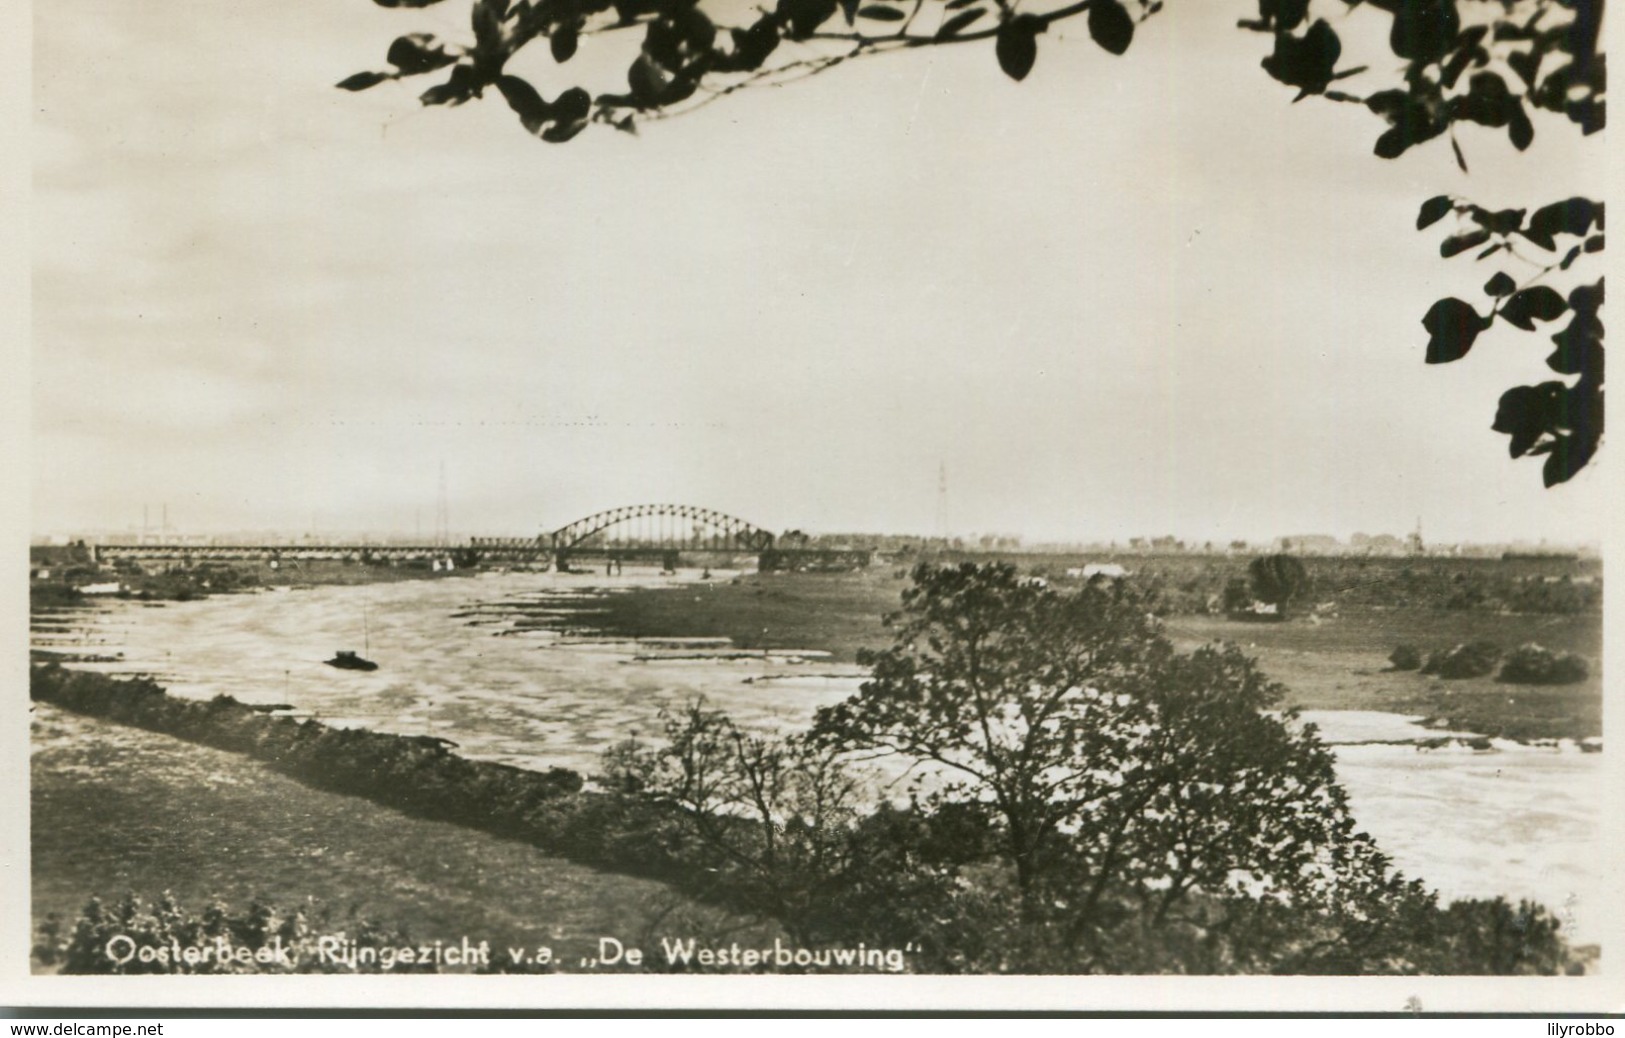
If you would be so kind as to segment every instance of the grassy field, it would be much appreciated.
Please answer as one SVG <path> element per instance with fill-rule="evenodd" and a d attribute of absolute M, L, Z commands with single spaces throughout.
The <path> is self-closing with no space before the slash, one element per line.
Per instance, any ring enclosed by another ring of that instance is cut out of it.
<path fill-rule="evenodd" d="M 880 617 L 901 608 L 900 594 L 908 582 L 889 568 L 876 567 L 845 574 L 752 574 L 735 580 L 646 589 L 606 596 L 594 605 L 593 629 L 623 637 L 728 637 L 741 649 L 810 649 L 830 652 L 839 662 L 854 663 L 859 648 L 881 648 L 889 642 Z"/>
<path fill-rule="evenodd" d="M 1169 634 L 1185 648 L 1213 640 L 1236 642 L 1258 657 L 1267 673 L 1288 687 L 1287 703 L 1309 709 L 1379 710 L 1433 717 L 1455 729 L 1524 739 L 1595 736 L 1601 733 L 1602 686 L 1600 674 L 1602 627 L 1600 612 L 1543 615 L 1416 607 L 1390 608 L 1354 601 L 1313 620 L 1303 617 L 1276 624 L 1248 623 L 1214 615 L 1180 615 L 1168 619 Z M 593 628 L 622 637 L 727 637 L 745 649 L 816 649 L 831 652 L 838 662 L 852 663 L 860 647 L 880 648 L 890 641 L 880 617 L 899 608 L 906 577 L 889 566 L 844 574 L 765 574 L 695 586 L 638 590 L 604 598 Z M 1579 684 L 1541 688 L 1497 683 L 1493 677 L 1448 681 L 1390 669 L 1386 658 L 1399 643 L 1416 644 L 1424 653 L 1483 638 L 1507 650 L 1530 641 L 1588 658 L 1592 676 Z"/>
<path fill-rule="evenodd" d="M 472 829 L 409 817 L 361 799 L 308 788 L 245 757 L 35 704 L 32 717 L 32 904 L 36 926 L 54 914 L 68 927 L 92 894 L 112 899 L 131 891 L 149 900 L 167 889 L 187 908 L 198 912 L 216 897 L 241 912 L 256 898 L 288 911 L 313 896 L 345 918 L 353 908 L 370 921 L 402 931 L 416 941 L 490 940 L 492 947 L 550 945 L 569 970 L 606 935 L 658 948 L 658 937 L 756 936 L 761 929 L 684 898 L 659 883 L 590 869 Z"/>
<path fill-rule="evenodd" d="M 1417 610 L 1385 610 L 1366 607 L 1347 609 L 1318 623 L 1303 619 L 1277 624 L 1243 623 L 1216 616 L 1179 617 L 1169 621 L 1169 633 L 1184 647 L 1215 640 L 1233 641 L 1258 658 L 1269 676 L 1287 687 L 1286 703 L 1308 709 L 1376 710 L 1429 717 L 1452 729 L 1520 739 L 1583 738 L 1601 735 L 1602 687 L 1600 672 L 1602 628 L 1600 615 L 1522 616 Z M 1489 641 L 1507 650 L 1533 640 L 1550 649 L 1580 653 L 1592 666 L 1589 679 L 1572 685 L 1542 687 L 1498 683 L 1493 676 L 1448 681 L 1410 671 L 1392 671 L 1386 658 L 1396 645 L 1409 642 L 1426 652 L 1476 640 Z"/>

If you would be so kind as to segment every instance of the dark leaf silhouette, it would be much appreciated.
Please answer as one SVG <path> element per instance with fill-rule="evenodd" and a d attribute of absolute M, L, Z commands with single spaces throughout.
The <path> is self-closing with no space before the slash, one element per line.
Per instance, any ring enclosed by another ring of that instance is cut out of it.
<path fill-rule="evenodd" d="M 1118 0 L 1094 0 L 1088 11 L 1087 25 L 1091 38 L 1104 49 L 1115 55 L 1121 55 L 1126 52 L 1132 41 L 1134 30 L 1134 21 Z"/>
<path fill-rule="evenodd" d="M 1452 99 L 1451 113 L 1454 118 L 1467 120 L 1491 127 L 1506 127 L 1511 119 L 1514 109 L 1521 109 L 1521 102 L 1510 94 L 1502 77 L 1493 72 L 1478 72 L 1470 78 L 1469 94 Z"/>
<path fill-rule="evenodd" d="M 543 127 L 552 117 L 552 109 L 530 83 L 518 77 L 506 75 L 499 78 L 496 85 L 511 108 L 520 118 L 522 124 L 530 133 L 539 133 Z"/>
<path fill-rule="evenodd" d="M 1543 466 L 1543 483 L 1549 488 L 1568 481 L 1582 469 L 1594 456 L 1599 445 L 1597 438 L 1571 434 L 1558 437 Z"/>
<path fill-rule="evenodd" d="M 1498 272 L 1483 286 L 1486 294 L 1497 297 L 1504 297 L 1516 290 L 1516 284 L 1512 278 L 1504 272 Z"/>
<path fill-rule="evenodd" d="M 1026 77 L 1035 62 L 1037 49 L 1036 34 L 1044 29 L 1042 21 L 1030 15 L 1020 15 L 1002 24 L 998 31 L 996 39 L 996 56 L 1002 70 L 1012 79 L 1020 81 Z"/>
<path fill-rule="evenodd" d="M 1341 54 L 1341 42 L 1335 31 L 1323 20 L 1317 20 L 1302 38 L 1280 33 L 1276 36 L 1274 52 L 1262 61 L 1262 67 L 1274 78 L 1287 85 L 1297 87 L 1306 94 L 1322 93 L 1333 78 L 1335 65 Z"/>
<path fill-rule="evenodd" d="M 786 28 L 786 36 L 791 39 L 803 39 L 815 32 L 838 11 L 836 0 L 780 0 L 777 9 L 777 15 Z M 879 5 L 870 5 L 874 8 L 887 9 Z M 863 15 L 869 8 L 859 10 Z M 878 17 L 870 13 L 867 17 Z"/>
<path fill-rule="evenodd" d="M 1419 210 L 1416 222 L 1416 226 L 1418 230 L 1424 229 L 1440 220 L 1452 210 L 1453 204 L 1449 195 L 1439 195 L 1431 198 L 1422 204 Z"/>
<path fill-rule="evenodd" d="M 974 9 L 976 10 L 963 11 L 946 20 L 938 30 L 937 35 L 944 38 L 953 36 L 978 20 L 986 13 L 984 9 Z"/>
<path fill-rule="evenodd" d="M 1567 298 L 1568 305 L 1578 314 L 1595 315 L 1604 301 L 1605 291 L 1605 282 L 1600 280 L 1592 285 L 1581 285 L 1574 288 Z"/>
<path fill-rule="evenodd" d="M 578 31 L 573 27 L 557 29 L 549 40 L 550 53 L 556 62 L 561 64 L 567 62 L 577 51 L 579 39 Z"/>
<path fill-rule="evenodd" d="M 397 38 L 388 50 L 387 60 L 406 75 L 420 74 L 450 65 L 458 59 L 430 34 L 411 34 Z"/>
<path fill-rule="evenodd" d="M 1495 234 L 1504 236 L 1518 230 L 1522 224 L 1525 214 L 1524 209 L 1507 209 L 1490 213 L 1475 207 L 1472 211 L 1476 220 L 1485 228 Z"/>
<path fill-rule="evenodd" d="M 1509 117 L 1509 138 L 1516 148 L 1521 151 L 1525 150 L 1532 144 L 1534 137 L 1534 128 L 1521 101 L 1516 101 Z"/>
<path fill-rule="evenodd" d="M 1399 0 L 1393 4 L 1379 3 L 1375 5 L 1394 12 L 1390 36 L 1390 48 L 1397 55 L 1423 64 L 1435 61 L 1447 53 L 1455 41 L 1460 25 L 1455 0 Z"/>
<path fill-rule="evenodd" d="M 553 118 L 560 122 L 572 124 L 586 120 L 590 112 L 591 98 L 583 88 L 573 87 L 562 92 L 553 103 Z"/>
<path fill-rule="evenodd" d="M 361 72 L 348 77 L 335 85 L 339 88 L 352 91 L 364 90 L 393 78 L 391 74 L 378 72 Z"/>
<path fill-rule="evenodd" d="M 1478 335 L 1488 324 L 1469 303 L 1453 297 L 1436 301 L 1424 317 L 1422 323 L 1431 336 L 1426 353 L 1426 363 L 1434 364 L 1451 362 L 1465 355 L 1471 348 Z"/>
<path fill-rule="evenodd" d="M 1410 147 L 1442 134 L 1449 124 L 1435 115 L 1435 109 L 1401 89 L 1376 92 L 1365 100 L 1367 108 L 1386 119 L 1391 127 L 1377 139 L 1374 150 L 1379 157 L 1390 159 L 1396 158 Z"/>
<path fill-rule="evenodd" d="M 1262 19 L 1276 30 L 1290 32 L 1296 29 L 1306 17 L 1309 5 L 1308 0 L 1261 0 L 1259 6 Z"/>
<path fill-rule="evenodd" d="M 541 133 L 542 139 L 551 143 L 564 143 L 572 139 L 588 126 L 585 120 L 567 123 L 563 122 L 552 124 Z"/>
<path fill-rule="evenodd" d="M 1519 291 L 1502 303 L 1498 311 L 1500 316 L 1514 325 L 1527 331 L 1534 331 L 1534 320 L 1547 321 L 1555 320 L 1568 310 L 1568 305 L 1560 294 L 1548 286 L 1540 285 Z"/>
<path fill-rule="evenodd" d="M 1563 384 L 1558 382 L 1548 382 L 1537 386 L 1517 386 L 1505 392 L 1500 400 L 1492 429 L 1510 435 L 1509 452 L 1514 459 L 1523 456 L 1554 426 L 1560 409 Z"/>
<path fill-rule="evenodd" d="M 1440 246 L 1440 253 L 1443 258 L 1450 258 L 1462 252 L 1481 246 L 1489 240 L 1491 235 L 1489 229 L 1481 229 L 1467 232 L 1447 238 Z"/>
<path fill-rule="evenodd" d="M 425 105 L 458 105 L 464 103 L 477 93 L 477 81 L 472 67 L 464 64 L 453 65 L 448 81 L 430 88 L 420 95 L 420 101 Z"/>
<path fill-rule="evenodd" d="M 1604 331 L 1602 323 L 1594 314 L 1575 313 L 1567 327 L 1550 336 L 1557 348 L 1546 358 L 1546 363 L 1552 370 L 1565 375 L 1578 375 L 1588 380 L 1601 382 L 1603 374 L 1604 352 L 1603 343 Z"/>
<path fill-rule="evenodd" d="M 1582 197 L 1574 197 L 1564 201 L 1551 204 L 1539 209 L 1530 217 L 1527 236 L 1550 249 L 1554 236 L 1561 233 L 1578 236 L 1586 236 L 1594 222 L 1600 227 L 1603 214 L 1603 205 Z"/>

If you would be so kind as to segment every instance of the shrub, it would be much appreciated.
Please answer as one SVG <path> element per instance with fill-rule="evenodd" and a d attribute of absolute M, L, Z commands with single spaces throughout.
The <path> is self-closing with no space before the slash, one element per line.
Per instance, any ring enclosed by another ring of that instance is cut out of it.
<path fill-rule="evenodd" d="M 1576 683 L 1589 676 L 1589 667 L 1585 659 L 1575 654 L 1554 652 L 1534 643 L 1528 643 L 1516 649 L 1507 656 L 1497 680 L 1510 683 L 1550 685 Z"/>
<path fill-rule="evenodd" d="M 1395 648 L 1388 658 L 1394 670 L 1404 671 L 1417 670 L 1422 666 L 1423 658 L 1420 650 L 1415 646 L 1407 644 L 1401 644 Z"/>
<path fill-rule="evenodd" d="M 1458 679 L 1480 677 L 1491 674 L 1500 658 L 1500 649 L 1492 643 L 1480 641 L 1458 645 L 1449 649 L 1430 654 L 1420 672 L 1448 679 Z"/>

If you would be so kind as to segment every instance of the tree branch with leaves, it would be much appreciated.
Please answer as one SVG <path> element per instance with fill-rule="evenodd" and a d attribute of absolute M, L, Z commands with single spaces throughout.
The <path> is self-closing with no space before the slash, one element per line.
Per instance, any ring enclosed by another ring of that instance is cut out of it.
<path fill-rule="evenodd" d="M 1081 18 L 1092 41 L 1110 56 L 1125 55 L 1145 22 L 1163 12 L 1163 0 L 780 0 L 752 7 L 724 0 L 472 0 L 467 35 L 456 41 L 421 32 L 400 36 L 387 48 L 388 69 L 353 74 L 336 85 L 352 92 L 441 72 L 446 76 L 418 94 L 424 106 L 457 106 L 496 91 L 526 131 L 554 144 L 568 141 L 595 123 L 634 133 L 640 122 L 691 112 L 744 89 L 778 85 L 825 73 L 859 58 L 920 49 L 990 43 L 998 66 L 1015 81 L 1026 79 L 1037 61 L 1040 37 L 1057 24 Z M 1256 15 L 1239 19 L 1237 27 L 1272 38 L 1260 65 L 1271 78 L 1295 90 L 1294 102 L 1310 98 L 1363 106 L 1383 122 L 1372 151 L 1390 161 L 1423 143 L 1445 137 L 1462 172 L 1470 166 L 1456 128 L 1470 124 L 1504 131 L 1520 153 L 1535 142 L 1534 111 L 1560 116 L 1588 137 L 1606 126 L 1606 59 L 1599 46 L 1604 0 L 1256 0 Z M 1551 269 L 1537 256 L 1534 276 L 1494 280 L 1488 317 L 1458 299 L 1439 300 L 1424 316 L 1430 364 L 1458 358 L 1496 318 L 1523 329 L 1570 311 L 1574 316 L 1548 365 L 1573 383 L 1554 379 L 1504 393 L 1492 428 L 1511 436 L 1511 456 L 1544 455 L 1547 487 L 1571 479 L 1596 453 L 1602 434 L 1602 281 L 1561 294 L 1536 282 Z M 1425 205 L 1423 227 L 1452 211 L 1473 226 L 1445 242 L 1444 256 L 1488 243 L 1484 254 L 1520 257 L 1511 238 L 1555 255 L 1557 235 L 1577 236 L 1558 263 L 1560 271 L 1603 248 L 1601 201 L 1578 198 L 1540 208 L 1524 223 L 1524 209 L 1490 210 L 1443 195 Z M 629 41 L 624 82 L 569 86 L 550 100 L 509 64 L 521 52 L 540 50 L 558 67 L 570 63 L 583 37 L 624 35 Z M 1349 40 L 1386 42 L 1356 64 L 1346 59 Z M 384 7 L 425 8 L 447 0 L 374 0 Z M 1373 21 L 1350 25 L 1354 13 Z"/>

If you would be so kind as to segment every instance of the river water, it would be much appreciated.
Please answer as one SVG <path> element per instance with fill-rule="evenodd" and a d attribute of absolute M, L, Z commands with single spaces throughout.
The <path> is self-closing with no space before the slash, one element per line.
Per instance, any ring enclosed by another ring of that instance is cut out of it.
<path fill-rule="evenodd" d="M 853 693 L 862 673 L 825 661 L 817 650 L 741 655 L 717 639 L 615 641 L 583 635 L 598 597 L 680 578 L 516 573 L 443 580 L 279 590 L 160 605 L 108 599 L 91 610 L 35 619 L 34 648 L 115 659 L 75 664 L 89 670 L 151 674 L 176 695 L 205 698 L 224 692 L 250 704 L 284 704 L 326 723 L 448 738 L 467 756 L 533 767 L 559 765 L 594 774 L 603 749 L 631 736 L 658 732 L 660 710 L 702 697 L 751 729 L 786 731 L 806 725 L 815 710 Z M 1417 744 L 1440 735 L 1397 715 L 1355 711 L 1316 711 L 1305 715 L 1336 748 L 1339 773 L 1359 822 L 1409 875 L 1422 877 L 1446 897 L 1533 897 L 1559 914 L 1572 941 L 1599 941 L 1604 874 L 1601 843 L 1602 757 L 1567 744 L 1538 748 L 1497 741 L 1486 751 L 1459 743 L 1427 750 Z M 339 671 L 321 663 L 339 649 L 354 649 L 382 664 L 376 672 Z"/>

